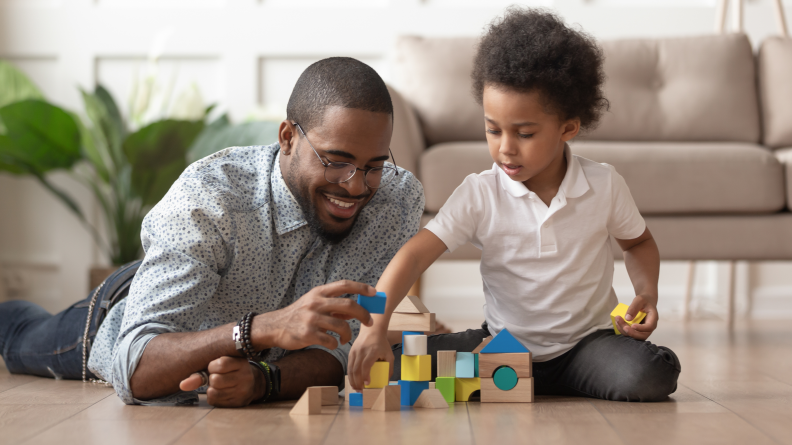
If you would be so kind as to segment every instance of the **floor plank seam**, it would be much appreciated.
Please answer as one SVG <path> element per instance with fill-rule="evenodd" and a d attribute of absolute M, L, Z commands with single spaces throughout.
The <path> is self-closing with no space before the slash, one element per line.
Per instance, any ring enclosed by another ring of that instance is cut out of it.
<path fill-rule="evenodd" d="M 200 422 L 207 416 L 216 408 L 212 407 L 211 409 L 207 410 L 205 414 L 196 420 L 189 428 L 185 429 L 183 433 L 181 434 L 168 444 L 169 445 L 173 444 L 177 442 L 185 435 L 194 428 L 196 427 L 199 422 Z"/>
<path fill-rule="evenodd" d="M 23 440 L 21 443 L 22 444 L 29 442 L 49 430 L 67 421 L 77 415 L 89 409 L 93 406 L 108 398 L 116 395 L 115 393 L 111 393 L 95 402 L 90 404 L 82 410 L 78 411 L 71 415 L 54 424 Z"/>
<path fill-rule="evenodd" d="M 606 422 L 609 426 L 616 434 L 620 440 L 623 445 L 629 445 L 629 441 L 625 440 L 621 433 L 611 422 L 598 408 L 589 398 L 587 401 L 595 410 Z"/>
<path fill-rule="evenodd" d="M 472 445 L 476 445 L 476 441 L 473 429 L 471 415 L 470 417 L 469 402 L 465 402 L 465 406 L 467 414 L 470 432 L 470 436 Z"/>
<path fill-rule="evenodd" d="M 340 406 L 344 406 L 346 405 L 339 405 L 339 409 L 336 410 L 336 413 L 327 430 L 324 437 L 320 443 L 320 445 L 322 445 L 326 443 L 330 435 L 333 426 L 341 411 L 341 410 Z"/>
<path fill-rule="evenodd" d="M 783 442 L 778 441 L 775 437 L 771 436 L 766 432 L 738 413 L 734 411 L 720 403 L 695 390 L 688 386 L 680 383 L 679 385 L 682 386 L 714 403 L 730 412 L 745 422 L 763 435 L 767 437 L 775 443 L 779 444 L 783 444 Z"/>

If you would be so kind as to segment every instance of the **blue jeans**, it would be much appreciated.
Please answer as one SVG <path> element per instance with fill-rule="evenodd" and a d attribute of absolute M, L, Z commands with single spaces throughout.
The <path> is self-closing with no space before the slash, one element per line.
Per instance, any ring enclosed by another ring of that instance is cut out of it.
<path fill-rule="evenodd" d="M 585 337 L 572 349 L 564 354 L 549 361 L 533 363 L 534 389 L 536 395 L 559 395 L 589 397 L 617 401 L 648 402 L 664 400 L 677 389 L 677 381 L 681 368 L 678 358 L 669 348 L 615 334 L 611 328 L 594 332 Z M 441 350 L 472 351 L 490 334 L 485 321 L 480 329 L 472 329 L 459 333 L 430 336 L 427 342 L 427 354 L 432 355 L 432 380 L 437 376 L 436 351 Z M 400 359 L 394 362 L 393 380 L 400 379 Z M 392 347 L 397 359 L 401 354 L 401 344 Z"/>
<path fill-rule="evenodd" d="M 35 375 L 60 379 L 82 379 L 82 369 L 83 337 L 90 296 L 86 300 L 80 301 L 57 315 L 53 315 L 34 303 L 19 300 L 0 303 L 0 352 L 10 373 Z M 92 341 L 96 334 L 96 328 L 93 322 L 88 341 Z M 89 370 L 86 377 L 96 378 Z"/>

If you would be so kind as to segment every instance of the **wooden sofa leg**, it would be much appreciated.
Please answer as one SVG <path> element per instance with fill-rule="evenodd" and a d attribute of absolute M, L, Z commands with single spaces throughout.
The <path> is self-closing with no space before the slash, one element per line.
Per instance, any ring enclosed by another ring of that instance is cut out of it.
<path fill-rule="evenodd" d="M 408 292 L 408 295 L 412 295 L 416 296 L 420 299 L 422 297 L 421 292 L 421 278 L 420 276 L 412 286 Z"/>
<path fill-rule="evenodd" d="M 686 283 L 686 287 L 684 296 L 683 309 L 683 321 L 688 322 L 690 318 L 691 314 L 691 307 L 692 295 L 695 283 L 695 268 L 696 264 L 695 261 L 688 261 L 688 269 Z"/>
<path fill-rule="evenodd" d="M 733 259 L 728 262 L 727 276 L 728 282 L 727 292 L 728 296 L 726 320 L 727 318 L 727 329 L 732 332 L 734 327 L 735 297 L 735 267 L 736 263 Z"/>

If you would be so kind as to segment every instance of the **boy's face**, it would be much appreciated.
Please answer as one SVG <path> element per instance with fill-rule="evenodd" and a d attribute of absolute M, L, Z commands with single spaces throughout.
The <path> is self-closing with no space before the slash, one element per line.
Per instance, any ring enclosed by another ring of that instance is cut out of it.
<path fill-rule="evenodd" d="M 553 171 L 552 166 L 563 165 L 564 144 L 578 134 L 580 126 L 579 118 L 561 121 L 557 115 L 547 112 L 538 92 L 521 93 L 509 89 L 486 86 L 483 93 L 486 135 L 491 156 L 496 163 L 512 180 L 524 182 L 541 177 L 542 173 Z"/>

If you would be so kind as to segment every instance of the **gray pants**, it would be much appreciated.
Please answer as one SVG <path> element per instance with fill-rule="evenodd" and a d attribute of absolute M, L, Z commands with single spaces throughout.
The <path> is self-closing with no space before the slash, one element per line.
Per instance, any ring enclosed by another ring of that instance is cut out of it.
<path fill-rule="evenodd" d="M 549 361 L 533 363 L 534 386 L 536 395 L 556 395 L 589 397 L 617 401 L 644 402 L 663 401 L 676 390 L 678 377 L 681 370 L 678 358 L 669 348 L 615 334 L 611 328 L 594 332 L 584 338 L 572 349 L 564 354 Z M 432 356 L 432 380 L 437 376 L 436 352 L 440 350 L 472 351 L 490 334 L 485 321 L 480 329 L 470 329 L 461 333 L 435 335 L 428 338 L 427 353 Z M 395 357 L 393 381 L 400 378 L 400 367 L 401 343 L 392 347 Z"/>

